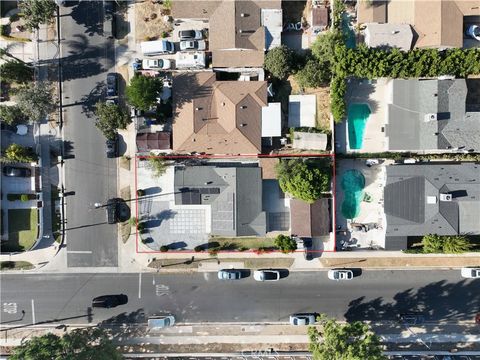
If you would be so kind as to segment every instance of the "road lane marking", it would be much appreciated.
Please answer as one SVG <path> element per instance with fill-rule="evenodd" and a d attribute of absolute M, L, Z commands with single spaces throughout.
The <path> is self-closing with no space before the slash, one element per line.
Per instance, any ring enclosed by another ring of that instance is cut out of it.
<path fill-rule="evenodd" d="M 32 324 L 35 325 L 36 323 L 35 316 L 35 312 L 34 301 L 35 300 L 31 299 L 32 315 Z"/>
<path fill-rule="evenodd" d="M 72 250 L 68 251 L 67 249 L 67 253 L 76 254 L 92 254 L 92 251 L 76 251 Z"/>
<path fill-rule="evenodd" d="M 138 298 L 141 299 L 141 284 L 142 274 L 140 271 L 139 276 L 139 283 L 138 294 Z"/>
<path fill-rule="evenodd" d="M 157 285 L 156 286 L 156 296 L 164 296 L 168 294 L 169 292 L 169 287 L 165 285 L 159 284 Z"/>
<path fill-rule="evenodd" d="M 3 312 L 5 312 L 9 314 L 13 314 L 17 313 L 17 304 L 16 302 L 12 302 L 8 303 L 6 302 L 4 303 L 3 304 Z"/>

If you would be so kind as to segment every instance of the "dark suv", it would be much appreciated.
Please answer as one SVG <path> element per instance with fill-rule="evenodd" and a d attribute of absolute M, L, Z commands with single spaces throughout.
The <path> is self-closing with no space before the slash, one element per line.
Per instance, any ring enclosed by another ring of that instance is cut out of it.
<path fill-rule="evenodd" d="M 107 222 L 109 224 L 114 224 L 118 221 L 117 206 L 117 200 L 115 199 L 109 199 L 106 204 Z"/>
<path fill-rule="evenodd" d="M 117 74 L 115 73 L 108 73 L 106 83 L 107 81 L 107 97 L 113 97 L 117 96 Z"/>
<path fill-rule="evenodd" d="M 128 296 L 123 294 L 119 294 L 117 295 L 106 295 L 95 297 L 92 301 L 92 307 L 111 308 L 128 303 Z"/>
<path fill-rule="evenodd" d="M 30 177 L 31 175 L 31 171 L 30 169 L 21 167 L 5 166 L 3 170 L 4 175 L 8 177 Z"/>
<path fill-rule="evenodd" d="M 106 142 L 106 152 L 107 158 L 116 158 L 118 155 L 118 136 L 116 135 L 111 139 L 107 139 Z"/>

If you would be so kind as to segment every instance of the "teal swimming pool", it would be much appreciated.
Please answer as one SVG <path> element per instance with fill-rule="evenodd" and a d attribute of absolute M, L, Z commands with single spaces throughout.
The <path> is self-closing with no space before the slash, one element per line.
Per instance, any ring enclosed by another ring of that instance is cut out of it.
<path fill-rule="evenodd" d="M 344 198 L 343 202 L 341 206 L 341 212 L 343 216 L 347 219 L 353 219 L 359 215 L 360 209 L 360 204 L 362 201 L 364 196 L 365 178 L 363 174 L 360 171 L 353 169 L 347 171 L 342 175 L 341 182 L 341 187 L 344 193 Z"/>
<path fill-rule="evenodd" d="M 363 138 L 365 127 L 371 112 L 369 106 L 366 104 L 351 104 L 348 109 L 348 136 L 349 148 L 353 150 L 361 149 L 363 145 Z"/>

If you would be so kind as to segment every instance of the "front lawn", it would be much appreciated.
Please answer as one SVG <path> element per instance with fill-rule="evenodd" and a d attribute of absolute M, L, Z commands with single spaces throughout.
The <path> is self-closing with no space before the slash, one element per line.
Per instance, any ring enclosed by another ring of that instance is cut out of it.
<path fill-rule="evenodd" d="M 1 242 L 1 252 L 20 252 L 29 250 L 34 244 L 37 238 L 38 210 L 36 209 L 12 209 L 8 211 L 8 233 L 9 231 L 8 241 Z"/>

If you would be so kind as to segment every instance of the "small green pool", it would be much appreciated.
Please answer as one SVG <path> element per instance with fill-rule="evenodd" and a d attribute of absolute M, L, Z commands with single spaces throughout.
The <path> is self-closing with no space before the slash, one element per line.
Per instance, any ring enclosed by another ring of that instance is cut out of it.
<path fill-rule="evenodd" d="M 360 204 L 362 201 L 364 196 L 365 178 L 363 174 L 360 171 L 353 169 L 347 171 L 342 175 L 341 182 L 341 187 L 344 193 L 344 198 L 343 202 L 341 206 L 341 212 L 343 216 L 347 219 L 353 219 L 359 215 L 360 209 Z"/>
<path fill-rule="evenodd" d="M 348 136 L 349 148 L 353 150 L 361 149 L 363 144 L 363 138 L 365 127 L 371 112 L 369 106 L 366 104 L 351 104 L 348 109 Z"/>

